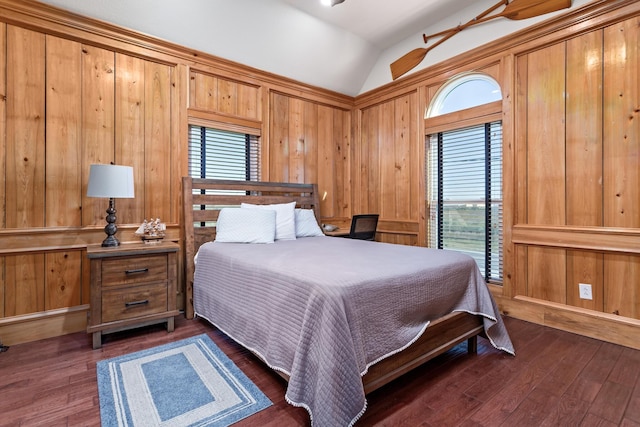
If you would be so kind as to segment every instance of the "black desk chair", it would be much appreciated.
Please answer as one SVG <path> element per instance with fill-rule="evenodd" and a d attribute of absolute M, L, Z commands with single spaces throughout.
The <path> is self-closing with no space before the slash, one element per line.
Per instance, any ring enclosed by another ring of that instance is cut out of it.
<path fill-rule="evenodd" d="M 379 215 L 377 214 L 362 214 L 360 215 L 354 215 L 352 218 L 350 232 L 348 237 L 353 239 L 368 240 L 375 240 L 378 219 Z"/>

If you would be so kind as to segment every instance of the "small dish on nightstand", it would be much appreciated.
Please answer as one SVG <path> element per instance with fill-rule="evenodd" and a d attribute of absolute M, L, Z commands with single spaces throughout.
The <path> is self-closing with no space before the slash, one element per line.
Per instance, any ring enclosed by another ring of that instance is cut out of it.
<path fill-rule="evenodd" d="M 331 232 L 337 230 L 339 227 L 336 226 L 331 224 L 322 224 L 322 229 L 323 227 L 324 231 Z"/>

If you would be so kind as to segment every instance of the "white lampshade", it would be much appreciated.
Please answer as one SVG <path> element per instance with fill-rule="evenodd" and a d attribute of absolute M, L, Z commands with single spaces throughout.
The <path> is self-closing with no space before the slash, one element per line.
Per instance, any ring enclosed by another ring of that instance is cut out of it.
<path fill-rule="evenodd" d="M 118 198 L 134 198 L 133 168 L 129 166 L 114 165 L 106 164 L 91 164 L 87 193 L 87 197 Z"/>

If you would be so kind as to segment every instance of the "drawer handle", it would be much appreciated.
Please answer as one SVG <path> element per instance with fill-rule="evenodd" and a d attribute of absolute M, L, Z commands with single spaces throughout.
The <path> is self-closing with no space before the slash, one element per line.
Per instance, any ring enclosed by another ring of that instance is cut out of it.
<path fill-rule="evenodd" d="M 130 274 L 134 274 L 145 273 L 149 271 L 149 269 L 147 268 L 140 268 L 142 269 L 126 270 L 125 269 L 125 274 L 130 275 Z"/>
<path fill-rule="evenodd" d="M 135 301 L 131 302 L 127 302 L 125 303 L 125 307 L 128 308 L 143 305 L 145 305 L 149 303 L 149 300 L 147 299 L 145 300 Z"/>

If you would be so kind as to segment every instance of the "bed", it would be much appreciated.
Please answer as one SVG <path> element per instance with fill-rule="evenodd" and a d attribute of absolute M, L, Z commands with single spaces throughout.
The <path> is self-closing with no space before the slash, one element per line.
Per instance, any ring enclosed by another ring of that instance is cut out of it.
<path fill-rule="evenodd" d="M 216 222 L 231 212 L 240 213 L 242 202 L 254 205 L 274 205 L 293 204 L 301 211 L 313 212 L 317 227 L 319 204 L 316 184 L 300 184 L 211 180 L 183 178 L 187 296 L 186 315 L 202 317 L 239 343 L 253 352 L 288 381 L 286 400 L 293 405 L 303 407 L 309 412 L 313 426 L 353 425 L 366 409 L 366 394 L 466 340 L 470 352 L 475 352 L 477 336 L 484 333 L 496 348 L 514 355 L 514 350 L 497 308 L 472 258 L 455 252 L 315 235 L 288 240 L 280 238 L 270 245 L 216 241 Z"/>

